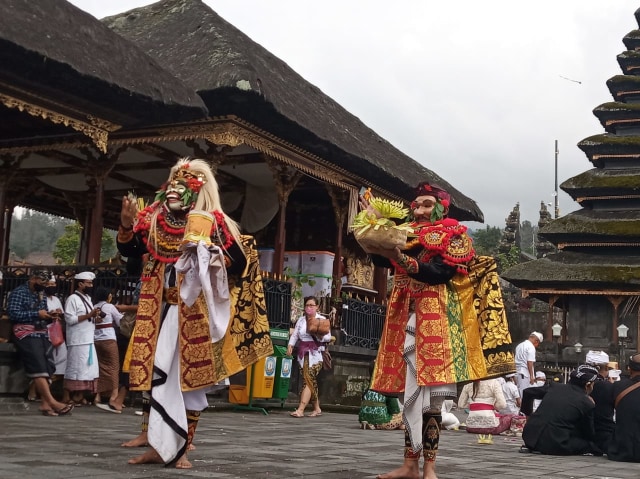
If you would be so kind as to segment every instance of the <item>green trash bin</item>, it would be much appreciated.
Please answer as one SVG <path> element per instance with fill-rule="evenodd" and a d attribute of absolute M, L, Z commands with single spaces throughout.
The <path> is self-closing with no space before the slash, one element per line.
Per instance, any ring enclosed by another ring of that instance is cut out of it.
<path fill-rule="evenodd" d="M 287 347 L 285 346 L 274 345 L 274 355 L 276 358 L 276 367 L 273 391 L 273 398 L 276 399 L 286 400 L 288 396 L 291 375 L 293 364 L 293 360 L 292 356 L 287 356 Z"/>

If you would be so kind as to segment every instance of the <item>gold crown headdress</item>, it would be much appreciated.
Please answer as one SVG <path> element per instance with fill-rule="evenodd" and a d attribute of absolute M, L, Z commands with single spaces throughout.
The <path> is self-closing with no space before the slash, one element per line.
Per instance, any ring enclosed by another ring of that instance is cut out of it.
<path fill-rule="evenodd" d="M 171 178 L 171 182 L 172 181 L 182 180 L 188 183 L 190 179 L 191 180 L 196 180 L 203 184 L 207 181 L 204 173 L 190 170 L 190 166 L 189 163 L 186 163 L 179 168 L 178 168 Z"/>

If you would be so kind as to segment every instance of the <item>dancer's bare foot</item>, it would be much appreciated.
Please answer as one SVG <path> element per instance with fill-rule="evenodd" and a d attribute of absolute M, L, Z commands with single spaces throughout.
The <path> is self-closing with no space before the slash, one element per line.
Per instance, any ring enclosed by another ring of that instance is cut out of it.
<path fill-rule="evenodd" d="M 437 479 L 437 476 L 435 472 L 435 463 L 433 462 L 426 462 L 424 466 L 423 479 Z"/>
<path fill-rule="evenodd" d="M 145 432 L 141 432 L 137 437 L 129 441 L 125 442 L 120 445 L 123 447 L 138 447 L 149 446 L 148 442 L 147 433 Z"/>
<path fill-rule="evenodd" d="M 414 460 L 413 464 L 404 464 L 400 467 L 388 473 L 376 476 L 377 479 L 420 479 L 419 469 L 418 466 L 418 462 Z"/>
<path fill-rule="evenodd" d="M 187 447 L 187 451 L 192 451 L 196 450 L 196 446 L 192 444 L 191 444 Z"/>
<path fill-rule="evenodd" d="M 188 469 L 192 468 L 192 466 L 191 462 L 187 459 L 187 455 L 185 453 L 177 462 L 175 466 L 178 469 Z"/>
<path fill-rule="evenodd" d="M 127 462 L 130 464 L 147 464 L 156 463 L 163 464 L 164 462 L 160 456 L 154 448 L 150 448 L 143 454 L 131 459 Z"/>

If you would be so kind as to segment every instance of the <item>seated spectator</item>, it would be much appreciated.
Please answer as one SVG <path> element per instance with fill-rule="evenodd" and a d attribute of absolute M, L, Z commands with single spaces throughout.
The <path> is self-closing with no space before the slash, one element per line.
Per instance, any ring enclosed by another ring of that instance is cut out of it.
<path fill-rule="evenodd" d="M 469 414 L 466 421 L 466 428 L 467 432 L 479 435 L 478 442 L 485 444 L 491 443 L 491 436 L 505 431 L 509 428 L 512 415 L 501 415 L 496 412 L 506 407 L 506 401 L 500 383 L 495 379 L 487 379 L 474 381 L 465 385 L 462 390 L 459 398 L 458 405 L 461 408 L 469 408 Z"/>
<path fill-rule="evenodd" d="M 398 399 L 394 397 L 390 397 L 374 391 L 368 388 L 363 395 L 359 415 L 359 421 L 362 429 L 381 429 L 385 430 L 404 429 L 404 425 L 402 421 L 402 413 Z"/>
<path fill-rule="evenodd" d="M 610 460 L 628 462 L 640 462 L 640 353 L 629 358 L 628 364 L 629 378 L 623 378 L 612 385 L 616 417 L 616 425 L 607 452 L 607 456 Z"/>
<path fill-rule="evenodd" d="M 506 403 L 505 407 L 498 411 L 502 414 L 509 414 L 516 415 L 519 413 L 521 405 L 521 399 L 518 387 L 515 382 L 515 373 L 509 374 L 504 377 L 504 384 L 502 384 L 502 388 Z"/>
<path fill-rule="evenodd" d="M 454 404 L 453 400 L 449 399 L 443 401 L 441 410 L 442 420 L 441 426 L 448 430 L 459 430 L 460 422 L 457 416 L 450 411 L 453 409 Z"/>
<path fill-rule="evenodd" d="M 359 414 L 359 421 L 362 429 L 382 429 L 387 430 L 400 429 L 404 429 L 400 404 L 397 398 L 393 397 L 389 397 L 368 388 L 363 394 Z M 375 360 L 369 364 L 369 372 L 371 376 L 374 370 Z"/>
<path fill-rule="evenodd" d="M 535 381 L 532 387 L 538 387 L 538 388 L 547 386 L 547 381 L 546 374 L 540 370 L 535 373 Z M 541 401 L 542 397 L 537 397 L 533 400 L 533 404 L 532 411 L 534 412 L 538 407 Z"/>
<path fill-rule="evenodd" d="M 594 401 L 589 395 L 593 389 L 593 385 L 598 377 L 598 371 L 591 366 L 582 365 L 571 372 L 569 384 L 555 385 L 549 389 L 539 407 L 527 420 L 522 435 L 525 445 L 520 451 L 525 452 L 535 451 L 543 454 L 558 455 L 602 454 L 595 444 L 595 433 L 593 419 Z"/>
<path fill-rule="evenodd" d="M 586 356 L 586 363 L 592 366 L 598 370 L 598 379 L 595 383 L 591 395 L 595 403 L 594 413 L 595 443 L 603 453 L 607 453 L 607 449 L 612 435 L 615 428 L 614 415 L 614 406 L 613 383 L 609 381 L 609 355 L 602 351 L 589 351 Z"/>

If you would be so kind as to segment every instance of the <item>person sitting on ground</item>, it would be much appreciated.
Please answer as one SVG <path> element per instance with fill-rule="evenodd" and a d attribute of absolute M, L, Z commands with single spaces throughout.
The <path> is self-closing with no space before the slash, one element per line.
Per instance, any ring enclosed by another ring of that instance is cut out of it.
<path fill-rule="evenodd" d="M 404 425 L 402 422 L 402 413 L 399 401 L 396 397 L 386 396 L 368 388 L 363 394 L 358 418 L 362 429 L 381 429 L 385 430 L 404 429 Z M 372 374 L 374 367 L 374 361 L 370 366 L 370 374 Z"/>
<path fill-rule="evenodd" d="M 518 387 L 515 383 L 515 379 L 516 373 L 505 375 L 504 379 L 504 383 L 501 385 L 506 402 L 506 406 L 498 411 L 504 415 L 510 414 L 515 415 L 519 414 L 521 403 L 521 399 Z"/>
<path fill-rule="evenodd" d="M 570 379 L 569 384 L 557 385 L 549 389 L 537 410 L 528 418 L 523 430 L 523 439 L 525 446 L 520 451 L 525 452 L 533 451 L 550 455 L 561 455 L 602 454 L 595 444 L 595 433 L 593 419 L 594 401 L 589 395 L 593 389 L 594 382 L 598 379 L 598 371 L 590 365 L 581 365 L 570 373 Z"/>
<path fill-rule="evenodd" d="M 499 434 L 507 430 L 510 425 L 512 415 L 502 415 L 497 413 L 497 411 L 506 407 L 506 401 L 501 386 L 497 379 L 487 379 L 485 380 L 477 380 L 467 384 L 462 389 L 458 402 L 460 408 L 469 408 L 469 414 L 466 420 L 466 429 L 468 433 L 479 434 L 478 443 L 491 443 L 491 435 Z"/>
<path fill-rule="evenodd" d="M 615 429 L 607 450 L 607 458 L 614 461 L 631 462 L 640 462 L 640 354 L 635 354 L 629 358 L 628 369 L 630 376 L 614 383 L 613 388 L 613 393 L 616 417 Z"/>
<path fill-rule="evenodd" d="M 598 381 L 595 382 L 591 396 L 595 402 L 594 415 L 594 427 L 596 436 L 595 443 L 601 449 L 603 453 L 606 453 L 612 435 L 615 429 L 614 408 L 613 383 L 608 380 L 609 372 L 608 364 L 609 362 L 609 355 L 602 351 L 589 351 L 586 356 L 586 363 L 595 367 L 598 371 Z"/>

